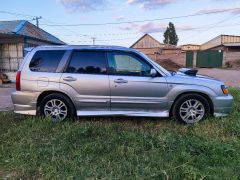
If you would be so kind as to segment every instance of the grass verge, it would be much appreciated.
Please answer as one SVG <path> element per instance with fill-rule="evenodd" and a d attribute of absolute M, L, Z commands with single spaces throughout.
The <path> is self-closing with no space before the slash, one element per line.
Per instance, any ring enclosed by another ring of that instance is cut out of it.
<path fill-rule="evenodd" d="M 0 177 L 12 179 L 18 178 L 27 179 L 81 179 L 85 178 L 98 179 L 141 179 L 145 178 L 162 179 L 240 179 L 240 91 L 232 88 L 231 93 L 234 95 L 235 101 L 234 109 L 230 116 L 223 118 L 212 118 L 195 125 L 182 125 L 171 120 L 166 120 L 154 118 L 85 118 L 75 122 L 53 123 L 49 120 L 35 117 L 30 117 L 20 116 L 4 112 L 0 113 Z"/>

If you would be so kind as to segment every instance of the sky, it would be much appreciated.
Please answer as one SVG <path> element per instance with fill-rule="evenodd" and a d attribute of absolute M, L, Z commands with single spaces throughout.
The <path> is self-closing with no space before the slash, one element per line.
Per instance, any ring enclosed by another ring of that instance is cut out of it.
<path fill-rule="evenodd" d="M 40 16 L 43 18 L 39 20 L 40 28 L 54 35 L 63 41 L 69 44 L 93 44 L 93 40 L 98 45 L 117 45 L 129 47 L 147 32 L 162 43 L 163 39 L 163 34 L 169 22 L 174 23 L 179 39 L 178 45 L 189 44 L 201 44 L 221 34 L 240 35 L 240 0 L 6 0 L 2 0 L 0 8 L 0 21 L 19 20 L 27 20 L 34 24 L 37 22 L 32 18 Z"/>

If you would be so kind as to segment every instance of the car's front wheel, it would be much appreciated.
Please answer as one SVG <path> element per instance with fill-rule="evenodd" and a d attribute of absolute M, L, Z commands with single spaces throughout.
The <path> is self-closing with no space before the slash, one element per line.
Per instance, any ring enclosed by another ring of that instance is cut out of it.
<path fill-rule="evenodd" d="M 52 121 L 56 122 L 60 122 L 65 120 L 68 118 L 73 118 L 74 116 L 74 109 L 75 109 L 71 101 L 65 96 L 61 94 L 55 93 L 48 95 L 45 97 L 43 99 L 40 104 L 40 111 L 41 115 L 46 116 L 44 117 L 49 117 Z"/>
<path fill-rule="evenodd" d="M 186 94 L 179 97 L 176 101 L 173 107 L 172 112 L 174 119 L 179 120 L 182 122 L 189 124 L 197 123 L 198 122 L 203 120 L 210 115 L 210 107 L 209 103 L 206 98 L 201 95 L 193 93 L 189 94 Z"/>

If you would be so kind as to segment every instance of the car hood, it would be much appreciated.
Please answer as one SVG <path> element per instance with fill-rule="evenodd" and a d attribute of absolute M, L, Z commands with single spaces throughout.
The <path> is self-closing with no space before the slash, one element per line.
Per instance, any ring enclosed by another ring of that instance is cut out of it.
<path fill-rule="evenodd" d="M 178 84 L 190 84 L 206 86 L 220 85 L 224 84 L 223 82 L 219 80 L 212 77 L 205 76 L 201 75 L 191 76 L 193 75 L 187 75 L 183 73 L 179 72 L 177 72 L 177 73 L 171 76 L 169 76 L 166 78 L 169 83 Z"/>

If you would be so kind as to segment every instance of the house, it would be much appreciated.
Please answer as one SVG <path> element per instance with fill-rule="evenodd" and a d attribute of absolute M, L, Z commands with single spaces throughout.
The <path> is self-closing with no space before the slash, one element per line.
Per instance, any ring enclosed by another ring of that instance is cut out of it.
<path fill-rule="evenodd" d="M 0 21 L 0 72 L 3 72 L 9 75 L 12 81 L 15 77 L 15 73 L 18 69 L 21 60 L 23 59 L 24 55 L 24 48 L 31 47 L 33 47 L 41 45 L 64 45 L 65 43 L 49 33 L 25 20 L 18 20 L 14 21 Z"/>
<path fill-rule="evenodd" d="M 150 35 L 148 34 L 146 34 L 144 35 L 131 46 L 130 48 L 136 49 L 142 52 L 147 55 L 151 56 L 155 56 L 153 55 L 157 54 L 161 53 L 161 51 L 165 46 L 165 44 L 161 43 L 154 38 Z"/>
<path fill-rule="evenodd" d="M 176 63 L 180 65 L 181 66 L 185 65 L 185 58 L 186 60 L 185 54 L 182 54 L 181 52 L 181 48 L 177 47 L 177 46 L 161 43 L 149 34 L 145 34 L 131 46 L 129 47 L 140 51 L 148 56 L 155 61 L 158 61 L 161 65 L 161 62 L 168 60 L 168 61 Z"/>
<path fill-rule="evenodd" d="M 228 65 L 240 60 L 240 36 L 228 35 L 220 35 L 216 37 L 201 45 L 200 44 L 198 49 L 190 45 L 182 45 L 181 47 L 183 51 L 186 51 L 186 66 L 189 67 L 219 67 L 228 66 Z"/>

